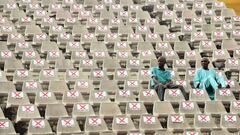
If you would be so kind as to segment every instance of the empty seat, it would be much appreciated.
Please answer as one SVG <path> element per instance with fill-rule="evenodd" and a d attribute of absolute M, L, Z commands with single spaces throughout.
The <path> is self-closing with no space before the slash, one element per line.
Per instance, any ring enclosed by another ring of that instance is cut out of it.
<path fill-rule="evenodd" d="M 154 102 L 160 101 L 159 100 L 158 96 L 155 90 L 151 89 L 143 90 L 145 89 L 141 90 L 140 90 L 138 98 L 140 102 L 144 102 L 145 104 L 148 103 L 152 104 Z"/>
<path fill-rule="evenodd" d="M 119 90 L 118 85 L 116 80 L 101 80 L 100 83 L 100 89 L 105 91 L 109 93 L 115 93 Z"/>
<path fill-rule="evenodd" d="M 164 97 L 164 101 L 176 102 L 185 101 L 184 97 L 180 89 L 166 89 L 165 92 Z"/>
<path fill-rule="evenodd" d="M 221 101 L 206 101 L 204 111 L 206 114 L 218 115 L 226 113 L 225 107 L 223 105 Z"/>
<path fill-rule="evenodd" d="M 115 102 L 119 103 L 123 103 L 132 102 L 136 101 L 135 96 L 133 93 L 133 91 L 129 90 L 120 90 L 116 92 L 115 97 Z"/>
<path fill-rule="evenodd" d="M 132 80 L 126 80 L 124 85 L 124 89 L 129 89 L 130 90 L 138 93 L 141 88 L 141 86 L 139 80 L 135 80 L 131 79 Z"/>
<path fill-rule="evenodd" d="M 13 92 L 17 90 L 16 89 L 15 85 L 11 82 L 10 81 L 8 82 L 0 82 L 1 87 L 0 88 L 0 94 L 2 95 L 6 95 L 4 96 L 8 95 L 9 92 Z"/>
<path fill-rule="evenodd" d="M 166 116 L 170 114 L 175 114 L 175 112 L 173 108 L 173 107 L 170 102 L 165 101 L 163 102 L 154 102 L 153 109 L 153 115 L 156 116 Z M 165 109 L 162 109 L 163 108 Z"/>
<path fill-rule="evenodd" d="M 190 127 L 187 120 L 184 115 L 180 114 L 169 114 L 168 119 L 167 126 L 169 130 L 176 131 L 174 130 L 178 131 L 180 130 L 189 129 Z"/>
<path fill-rule="evenodd" d="M 48 104 L 55 104 L 59 102 L 57 100 L 54 93 L 49 91 L 38 91 L 40 92 L 36 92 L 35 101 L 35 105 L 40 106 L 46 106 Z"/>
<path fill-rule="evenodd" d="M 68 113 L 67 113 L 66 109 L 63 104 L 48 104 L 46 105 L 45 118 L 48 119 L 58 119 L 60 117 L 68 117 Z M 56 111 L 57 110 L 59 111 Z"/>
<path fill-rule="evenodd" d="M 69 90 L 69 89 L 66 83 L 64 82 L 66 81 L 50 81 L 49 84 L 48 90 L 53 92 L 57 94 L 61 94 L 61 96 L 64 92 Z"/>
<path fill-rule="evenodd" d="M 91 92 L 90 90 L 89 102 L 93 104 L 96 104 L 99 103 L 97 104 L 105 102 L 110 102 L 110 99 L 106 91 L 102 90 L 96 91 L 92 90 Z"/>
<path fill-rule="evenodd" d="M 240 101 L 238 100 L 234 101 L 231 101 L 230 110 L 230 112 L 234 114 L 238 114 L 240 111 Z"/>
<path fill-rule="evenodd" d="M 213 129 L 217 128 L 217 126 L 215 122 L 214 121 L 214 120 L 210 114 L 195 114 L 194 119 L 194 123 L 195 129 L 199 129 L 203 131 L 209 130 L 207 131 L 209 131 Z"/>
<path fill-rule="evenodd" d="M 52 81 L 57 81 L 58 79 L 58 72 L 56 70 L 52 69 L 42 69 L 40 72 L 39 78 L 39 82 L 42 83 L 44 83 Z"/>
<path fill-rule="evenodd" d="M 231 131 L 237 131 L 238 129 L 240 120 L 238 116 L 236 115 L 238 114 L 222 114 L 221 116 L 220 127 L 224 128 L 222 129 L 227 129 Z"/>
<path fill-rule="evenodd" d="M 0 133 L 3 134 L 16 134 L 15 130 L 11 121 L 7 119 L 0 119 L 0 126 L 1 124 L 0 129 Z"/>
<path fill-rule="evenodd" d="M 6 104 L 7 109 L 9 107 L 15 107 L 21 105 L 26 105 L 30 104 L 29 98 L 28 97 L 26 93 L 22 92 L 9 92 L 7 100 L 7 106 Z"/>
<path fill-rule="evenodd" d="M 201 102 L 210 101 L 210 99 L 206 91 L 207 90 L 197 89 L 190 89 L 190 93 L 189 97 L 190 101 L 194 101 Z"/>
<path fill-rule="evenodd" d="M 79 90 L 71 90 L 69 91 L 65 91 L 63 95 L 62 102 L 63 104 L 68 105 L 72 105 L 76 103 L 80 103 L 85 102 L 85 101 L 82 95 Z"/>
<path fill-rule="evenodd" d="M 16 69 L 13 77 L 13 82 L 16 83 L 22 83 L 26 81 L 33 81 L 33 78 L 32 73 L 25 69 L 18 69 L 17 71 Z"/>
<path fill-rule="evenodd" d="M 196 114 L 201 113 L 201 112 L 196 102 L 188 101 L 184 101 L 180 103 L 179 112 L 184 114 L 187 115 L 192 115 Z"/>
<path fill-rule="evenodd" d="M 119 104 L 113 103 L 101 103 L 100 105 L 99 114 L 100 116 L 107 117 L 112 117 L 116 115 L 120 115 L 122 114 L 120 109 L 118 105 Z"/>
<path fill-rule="evenodd" d="M 218 101 L 229 102 L 235 100 L 235 98 L 231 90 L 229 89 L 219 89 L 219 90 L 215 92 L 215 98 L 216 96 L 215 100 Z"/>
<path fill-rule="evenodd" d="M 81 90 L 79 91 L 83 94 L 89 94 L 91 93 L 89 92 L 94 90 L 93 81 L 89 80 L 85 79 L 87 80 L 82 79 L 80 80 L 78 80 L 75 84 L 74 89 L 77 90 Z"/>
<path fill-rule="evenodd" d="M 143 114 L 147 114 L 147 111 L 143 103 L 141 102 L 128 102 L 126 106 L 126 114 L 129 115 L 138 117 Z"/>

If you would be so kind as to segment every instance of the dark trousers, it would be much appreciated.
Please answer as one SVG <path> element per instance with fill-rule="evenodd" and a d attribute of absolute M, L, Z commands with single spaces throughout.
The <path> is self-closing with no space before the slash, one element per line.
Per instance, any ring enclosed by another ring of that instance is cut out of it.
<path fill-rule="evenodd" d="M 163 101 L 164 101 L 164 97 L 165 89 L 180 89 L 186 101 L 187 99 L 188 101 L 188 97 L 186 92 L 183 87 L 184 86 L 173 84 L 171 84 L 167 86 L 160 84 L 156 84 L 158 85 L 154 85 L 154 87 L 153 87 L 156 91 L 158 95 L 160 100 Z"/>

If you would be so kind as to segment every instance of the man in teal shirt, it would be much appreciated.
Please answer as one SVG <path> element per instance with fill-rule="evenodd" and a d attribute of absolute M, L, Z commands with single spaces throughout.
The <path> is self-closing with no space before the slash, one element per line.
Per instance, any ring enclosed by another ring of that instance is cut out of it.
<path fill-rule="evenodd" d="M 187 95 L 183 87 L 184 86 L 173 84 L 173 83 L 171 79 L 171 75 L 170 71 L 166 70 L 165 69 L 164 67 L 166 63 L 166 58 L 164 57 L 159 57 L 158 60 L 158 67 L 152 67 L 150 70 L 152 80 L 150 82 L 151 88 L 154 88 L 156 91 L 161 101 L 165 100 L 164 99 L 165 88 L 166 89 L 180 89 L 182 92 L 186 100 L 187 98 L 188 100 Z"/>
<path fill-rule="evenodd" d="M 209 62 L 208 58 L 203 58 L 201 61 L 202 68 L 198 69 L 195 74 L 193 82 L 194 83 L 194 87 L 197 88 L 202 89 L 207 91 L 209 96 L 211 100 L 214 100 L 214 95 L 215 91 L 219 89 L 219 88 L 226 87 L 226 84 L 224 78 L 220 76 L 218 76 L 215 70 L 211 68 L 211 69 L 208 68 Z"/>

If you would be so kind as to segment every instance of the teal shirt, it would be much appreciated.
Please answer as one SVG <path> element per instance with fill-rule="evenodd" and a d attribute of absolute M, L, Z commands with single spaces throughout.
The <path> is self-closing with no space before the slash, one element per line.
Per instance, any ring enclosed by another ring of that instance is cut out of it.
<path fill-rule="evenodd" d="M 153 77 L 157 77 L 156 78 L 160 83 L 165 84 L 167 81 L 171 80 L 171 72 L 167 70 L 160 70 L 160 68 L 158 67 L 153 67 L 150 69 L 151 77 L 155 76 Z M 150 82 L 151 87 L 152 86 L 156 85 L 155 84 L 155 83 L 152 79 Z"/>
<path fill-rule="evenodd" d="M 193 81 L 195 89 L 198 85 L 199 84 L 200 84 L 199 87 L 200 89 L 204 89 L 204 87 L 208 87 L 209 86 L 211 82 L 207 81 L 206 80 L 210 78 L 214 78 L 216 81 L 218 83 L 222 85 L 222 87 L 226 87 L 226 85 L 225 81 L 223 77 L 218 75 L 215 70 L 211 68 L 212 69 L 206 70 L 202 68 L 201 68 L 197 70 L 194 77 Z M 214 89 L 217 89 L 217 86 L 212 86 L 216 88 Z"/>

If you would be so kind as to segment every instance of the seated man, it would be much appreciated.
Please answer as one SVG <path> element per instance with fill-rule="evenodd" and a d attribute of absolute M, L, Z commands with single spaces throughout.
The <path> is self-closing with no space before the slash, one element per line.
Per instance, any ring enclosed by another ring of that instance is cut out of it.
<path fill-rule="evenodd" d="M 213 69 L 209 69 L 208 67 L 209 63 L 210 63 L 208 58 L 202 58 L 201 62 L 202 68 L 198 69 L 197 70 L 194 77 L 193 84 L 194 82 L 194 87 L 197 88 L 207 90 L 209 96 L 211 100 L 214 100 L 214 92 L 220 88 L 225 87 L 226 87 L 226 84 L 223 77 L 218 76 L 215 70 Z"/>
<path fill-rule="evenodd" d="M 153 67 L 150 69 L 152 80 L 150 82 L 151 88 L 154 88 L 156 91 L 161 101 L 165 100 L 164 99 L 165 88 L 166 89 L 179 89 L 181 90 L 183 95 L 186 98 L 184 99 L 189 99 L 187 98 L 187 94 L 184 89 L 183 86 L 174 84 L 173 83 L 171 79 L 171 75 L 170 71 L 166 70 L 165 70 L 164 66 L 166 63 L 166 58 L 164 57 L 159 57 L 158 60 L 158 67 Z"/>

